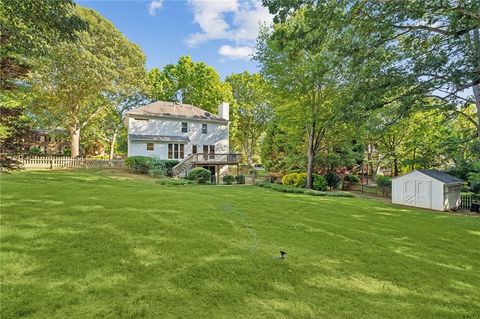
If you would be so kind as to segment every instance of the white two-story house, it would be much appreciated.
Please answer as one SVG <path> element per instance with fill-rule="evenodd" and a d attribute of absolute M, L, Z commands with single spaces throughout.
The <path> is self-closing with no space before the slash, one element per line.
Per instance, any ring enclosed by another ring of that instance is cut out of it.
<path fill-rule="evenodd" d="M 148 156 L 163 159 L 177 160 L 181 162 L 173 169 L 175 176 L 186 176 L 193 167 L 203 167 L 210 170 L 218 183 L 220 175 L 225 174 L 228 169 L 228 165 L 238 165 L 241 159 L 241 155 L 229 153 L 229 104 L 224 102 L 218 108 L 218 114 L 213 114 L 192 105 L 159 101 L 137 108 L 126 113 L 126 123 L 128 130 L 128 156 Z"/>

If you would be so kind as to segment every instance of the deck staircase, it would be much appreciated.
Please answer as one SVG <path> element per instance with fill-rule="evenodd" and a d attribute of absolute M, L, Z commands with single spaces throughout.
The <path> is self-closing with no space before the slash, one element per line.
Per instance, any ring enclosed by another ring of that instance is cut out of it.
<path fill-rule="evenodd" d="M 196 166 L 203 165 L 236 165 L 240 163 L 242 159 L 241 154 L 220 154 L 207 153 L 203 154 L 192 154 L 172 168 L 172 172 L 174 177 L 186 177 L 188 171 Z"/>
<path fill-rule="evenodd" d="M 172 168 L 172 173 L 174 177 L 187 177 L 186 175 L 190 169 L 191 170 L 195 165 L 195 160 L 196 158 L 194 154 L 189 155 L 189 156 L 179 163 Z"/>

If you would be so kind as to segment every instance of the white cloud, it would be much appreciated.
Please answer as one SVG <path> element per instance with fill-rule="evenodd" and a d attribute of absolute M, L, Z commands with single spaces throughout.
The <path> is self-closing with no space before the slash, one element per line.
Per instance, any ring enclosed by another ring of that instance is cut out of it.
<path fill-rule="evenodd" d="M 189 0 L 189 4 L 192 9 L 194 17 L 194 22 L 200 26 L 201 31 L 190 35 L 186 40 L 186 44 L 191 47 L 194 47 L 212 40 L 225 40 L 235 43 L 236 47 L 225 45 L 219 49 L 219 53 L 227 57 L 239 59 L 245 59 L 246 52 L 251 55 L 253 52 L 253 47 L 258 34 L 260 24 L 271 23 L 272 18 L 267 9 L 261 6 L 260 0 Z"/>
<path fill-rule="evenodd" d="M 158 1 L 153 1 L 149 3 L 148 8 L 148 14 L 152 16 L 154 16 L 156 15 L 156 11 L 161 9 L 163 5 L 163 0 L 156 0 Z"/>
<path fill-rule="evenodd" d="M 243 46 L 233 47 L 229 45 L 223 45 L 218 51 L 220 55 L 230 59 L 234 59 L 250 60 L 254 53 L 254 49 L 250 46 Z"/>

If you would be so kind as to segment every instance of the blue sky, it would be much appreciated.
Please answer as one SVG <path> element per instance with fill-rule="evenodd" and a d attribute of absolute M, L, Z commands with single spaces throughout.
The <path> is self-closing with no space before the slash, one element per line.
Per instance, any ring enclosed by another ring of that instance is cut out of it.
<path fill-rule="evenodd" d="M 158 0 L 154 1 L 130 0 L 78 0 L 77 4 L 94 9 L 109 20 L 128 38 L 141 47 L 147 58 L 147 70 L 156 67 L 162 68 L 166 64 L 176 62 L 181 55 L 190 55 L 194 61 L 202 61 L 214 67 L 223 78 L 233 72 L 240 72 L 247 70 L 252 72 L 257 71 L 257 62 L 250 59 L 258 32 L 259 23 L 271 23 L 271 17 L 266 9 L 262 7 L 259 0 L 203 0 L 173 1 Z"/>

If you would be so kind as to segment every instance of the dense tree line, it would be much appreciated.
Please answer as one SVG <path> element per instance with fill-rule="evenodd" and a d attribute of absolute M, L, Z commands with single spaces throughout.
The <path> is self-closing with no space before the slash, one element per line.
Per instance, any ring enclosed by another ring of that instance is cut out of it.
<path fill-rule="evenodd" d="M 395 175 L 416 168 L 449 168 L 464 179 L 480 159 L 480 33 L 480 4 L 476 1 L 417 1 L 313 0 L 262 1 L 274 16 L 274 24 L 263 27 L 258 38 L 256 59 L 260 64 L 260 73 L 231 74 L 223 80 L 214 68 L 187 56 L 179 57 L 177 63 L 146 71 L 144 54 L 107 20 L 93 10 L 76 5 L 71 0 L 51 1 L 30 0 L 20 1 L 0 1 L 1 43 L 1 104 L 2 118 L 0 128 L 3 155 L 28 152 L 28 137 L 33 128 L 62 128 L 67 132 L 72 156 L 84 155 L 87 150 L 100 142 L 109 152 L 109 158 L 126 150 L 126 134 L 123 117 L 126 111 L 143 104 L 158 100 L 175 101 L 194 105 L 215 113 L 220 102 L 227 101 L 231 106 L 230 150 L 241 152 L 247 164 L 263 163 L 269 170 L 283 173 L 292 171 L 307 172 L 307 187 L 311 187 L 314 173 L 356 173 L 364 166 L 374 176 L 383 168 Z"/>

